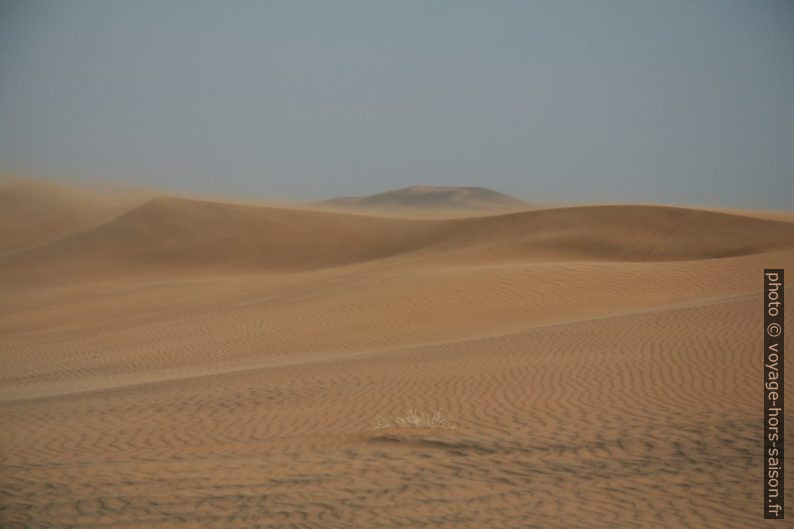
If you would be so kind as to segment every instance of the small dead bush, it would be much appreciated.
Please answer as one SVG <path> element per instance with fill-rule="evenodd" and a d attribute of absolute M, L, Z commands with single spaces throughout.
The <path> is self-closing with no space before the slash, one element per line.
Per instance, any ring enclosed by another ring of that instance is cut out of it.
<path fill-rule="evenodd" d="M 437 411 L 433 413 L 418 411 L 413 409 L 402 415 L 391 415 L 387 417 L 378 417 L 373 426 L 373 430 L 392 429 L 454 429 L 457 425 L 450 415 L 441 411 Z"/>

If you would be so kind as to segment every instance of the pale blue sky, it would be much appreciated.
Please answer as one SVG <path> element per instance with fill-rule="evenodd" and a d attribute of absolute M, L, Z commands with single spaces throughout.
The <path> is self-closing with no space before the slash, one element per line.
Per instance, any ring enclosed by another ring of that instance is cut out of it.
<path fill-rule="evenodd" d="M 414 184 L 487 186 L 533 201 L 661 202 L 791 209 L 794 200 L 794 2 L 789 0 L 573 1 L 226 1 L 0 0 L 0 168 L 65 179 L 78 178 L 196 192 L 271 198 L 313 199 L 374 192 Z"/>

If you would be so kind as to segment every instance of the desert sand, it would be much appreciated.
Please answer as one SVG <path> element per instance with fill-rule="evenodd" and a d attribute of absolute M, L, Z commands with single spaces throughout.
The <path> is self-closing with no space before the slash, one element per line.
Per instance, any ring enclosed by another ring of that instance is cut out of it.
<path fill-rule="evenodd" d="M 0 527 L 7 528 L 633 528 L 765 528 L 762 516 L 762 268 L 794 268 L 794 223 L 757 214 L 659 206 L 580 206 L 448 219 L 419 219 L 237 204 L 165 196 L 130 202 L 35 183 L 0 188 Z M 413 427 L 399 422 L 411 410 L 444 418 L 432 427 Z M 786 502 L 794 506 L 794 487 L 788 486 Z"/>

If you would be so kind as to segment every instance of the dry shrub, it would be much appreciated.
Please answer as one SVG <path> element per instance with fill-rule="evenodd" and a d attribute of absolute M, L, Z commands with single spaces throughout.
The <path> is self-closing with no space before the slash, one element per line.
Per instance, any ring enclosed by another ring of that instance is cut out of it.
<path fill-rule="evenodd" d="M 450 415 L 441 411 L 436 411 L 435 413 L 423 412 L 412 409 L 403 415 L 391 415 L 387 417 L 378 417 L 373 426 L 373 430 L 390 429 L 454 429 L 457 425 Z"/>

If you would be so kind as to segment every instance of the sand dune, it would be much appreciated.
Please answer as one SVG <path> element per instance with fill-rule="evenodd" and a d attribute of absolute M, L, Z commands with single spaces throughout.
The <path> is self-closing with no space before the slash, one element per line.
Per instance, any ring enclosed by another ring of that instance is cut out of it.
<path fill-rule="evenodd" d="M 417 185 L 404 188 L 361 197 L 343 197 L 315 202 L 311 206 L 334 210 L 361 212 L 389 216 L 406 216 L 420 218 L 456 217 L 478 215 L 491 215 L 501 212 L 528 210 L 532 205 L 515 197 L 489 189 L 480 187 L 462 187 L 428 186 Z"/>
<path fill-rule="evenodd" d="M 1 262 L 0 270 L 21 270 L 28 274 L 38 271 L 49 276 L 66 272 L 71 280 L 76 273 L 119 273 L 119 268 L 158 269 L 180 266 L 204 272 L 208 270 L 286 271 L 311 270 L 392 258 L 431 258 L 461 264 L 550 260 L 657 261 L 705 259 L 756 254 L 794 246 L 794 224 L 691 209 L 651 206 L 604 206 L 549 209 L 467 219 L 426 220 L 367 217 L 337 213 L 242 205 L 165 197 L 153 199 L 102 224 L 82 231 L 69 225 L 70 234 Z M 52 231 L 35 230 L 43 240 L 54 239 L 66 229 L 60 225 Z M 91 218 L 96 223 L 99 213 Z"/>
<path fill-rule="evenodd" d="M 73 264 L 81 268 L 88 263 L 101 267 L 108 264 L 115 266 L 139 266 L 183 265 L 204 269 L 212 265 L 234 268 L 254 267 L 272 269 L 321 268 L 380 258 L 419 246 L 423 238 L 418 225 L 393 219 L 364 219 L 355 216 L 201 201 L 176 198 L 156 198 L 95 228 L 67 237 L 18 258 L 18 262 L 41 263 L 58 267 Z"/>
<path fill-rule="evenodd" d="M 0 266 L 0 527 L 339 528 L 405 527 L 510 528 L 762 527 L 759 443 L 761 436 L 759 322 L 763 267 L 794 267 L 794 223 L 712 211 L 652 206 L 570 207 L 474 218 L 435 220 L 399 219 L 162 197 L 125 210 L 103 210 L 66 229 L 36 220 L 52 197 L 38 189 L 38 198 L 16 198 L 17 234 Z M 373 429 L 379 417 L 404 414 L 409 409 L 446 412 L 454 419 L 455 429 Z M 95 202 L 55 194 L 64 209 L 94 211 Z"/>
<path fill-rule="evenodd" d="M 72 189 L 44 184 L 19 182 L 0 187 L 0 256 L 30 248 L 102 224 L 124 211 L 129 206 L 121 201 Z"/>

